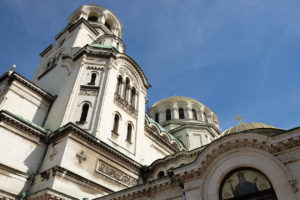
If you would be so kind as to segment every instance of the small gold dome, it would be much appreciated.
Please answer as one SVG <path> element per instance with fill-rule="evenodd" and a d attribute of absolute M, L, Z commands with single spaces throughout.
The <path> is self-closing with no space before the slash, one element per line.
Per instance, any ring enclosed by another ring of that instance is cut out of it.
<path fill-rule="evenodd" d="M 230 128 L 223 132 L 220 136 L 222 136 L 234 133 L 243 132 L 256 129 L 271 129 L 276 130 L 277 133 L 279 131 L 277 130 L 282 130 L 284 129 L 277 128 L 271 125 L 266 124 L 258 122 L 251 122 L 247 123 L 242 123 Z"/>

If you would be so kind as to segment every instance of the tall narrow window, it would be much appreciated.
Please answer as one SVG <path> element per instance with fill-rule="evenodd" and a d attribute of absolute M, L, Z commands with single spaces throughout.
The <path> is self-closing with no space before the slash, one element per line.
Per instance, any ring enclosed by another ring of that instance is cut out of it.
<path fill-rule="evenodd" d="M 155 121 L 158 122 L 159 122 L 159 113 L 155 113 Z"/>
<path fill-rule="evenodd" d="M 125 84 L 125 88 L 123 89 L 125 89 L 124 94 L 124 99 L 127 100 L 128 100 L 128 96 L 130 85 L 130 81 L 127 77 Z"/>
<path fill-rule="evenodd" d="M 96 73 L 92 73 L 90 83 L 87 84 L 90 85 L 95 85 L 95 82 L 97 74 Z"/>
<path fill-rule="evenodd" d="M 204 120 L 207 124 L 208 123 L 208 119 L 206 113 L 203 113 Z"/>
<path fill-rule="evenodd" d="M 132 88 L 131 93 L 130 103 L 134 108 L 135 106 L 135 104 L 136 92 L 135 88 Z"/>
<path fill-rule="evenodd" d="M 179 119 L 184 119 L 185 118 L 184 115 L 184 109 L 183 108 L 179 108 Z"/>
<path fill-rule="evenodd" d="M 193 120 L 197 120 L 197 113 L 195 109 L 192 109 L 192 118 Z"/>
<path fill-rule="evenodd" d="M 117 114 L 115 114 L 114 118 L 113 131 L 114 133 L 118 133 L 119 123 L 119 115 Z"/>
<path fill-rule="evenodd" d="M 121 89 L 123 80 L 121 75 L 120 77 L 119 75 L 117 84 L 116 93 L 119 95 L 121 95 Z"/>
<path fill-rule="evenodd" d="M 168 108 L 166 111 L 166 120 L 171 120 L 171 112 Z"/>
<path fill-rule="evenodd" d="M 85 103 L 82 107 L 81 117 L 80 118 L 80 122 L 82 123 L 86 121 L 89 108 L 89 104 L 87 103 Z"/>
<path fill-rule="evenodd" d="M 111 26 L 110 25 L 106 20 L 105 25 L 109 30 L 111 30 Z"/>
<path fill-rule="evenodd" d="M 131 144 L 132 130 L 132 125 L 130 124 L 128 124 L 127 129 L 127 136 L 126 141 L 130 142 Z"/>

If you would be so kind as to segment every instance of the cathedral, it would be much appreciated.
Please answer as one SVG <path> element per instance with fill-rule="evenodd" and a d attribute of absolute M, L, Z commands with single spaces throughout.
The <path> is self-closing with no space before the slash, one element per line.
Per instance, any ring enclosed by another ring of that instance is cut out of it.
<path fill-rule="evenodd" d="M 300 199 L 300 127 L 286 130 L 259 122 L 241 123 L 221 133 L 218 115 L 208 107 L 195 99 L 183 96 L 174 96 L 157 101 L 146 113 L 147 91 L 151 86 L 141 67 L 133 58 L 126 54 L 126 46 L 122 40 L 122 24 L 113 12 L 99 5 L 90 4 L 81 6 L 71 14 L 65 28 L 55 36 L 55 44 L 51 44 L 40 53 L 41 59 L 31 81 L 16 72 L 16 65 L 0 76 L 0 199 L 53 200 L 192 200 L 295 200 Z"/>

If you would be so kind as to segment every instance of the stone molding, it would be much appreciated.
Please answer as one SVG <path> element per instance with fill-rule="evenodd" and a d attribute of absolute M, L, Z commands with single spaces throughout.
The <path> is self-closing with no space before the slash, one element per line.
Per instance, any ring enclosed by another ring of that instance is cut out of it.
<path fill-rule="evenodd" d="M 40 141 L 44 141 L 45 142 L 47 137 L 46 133 L 31 125 L 20 120 L 14 116 L 10 113 L 4 110 L 1 110 L 0 113 L 0 122 L 4 122 L 4 123 L 21 130 L 24 131 L 25 134 L 39 138 Z"/>
<path fill-rule="evenodd" d="M 54 176 L 58 176 L 60 178 L 65 178 L 69 180 L 73 180 L 80 183 L 84 182 L 87 186 L 99 189 L 100 190 L 109 193 L 113 192 L 114 191 L 104 186 L 82 176 L 63 167 L 59 166 L 55 166 L 40 173 L 36 175 L 35 175 L 33 183 L 34 184 L 38 183 L 38 185 L 40 181 L 46 181 Z"/>
<path fill-rule="evenodd" d="M 81 57 L 83 55 L 100 58 L 112 58 L 110 57 L 116 58 L 116 54 L 118 53 L 116 49 L 112 48 L 106 49 L 108 48 L 104 48 L 94 47 L 89 45 L 85 45 L 87 46 L 82 47 L 79 51 L 75 53 L 73 57 L 73 61 L 75 61 Z"/>
<path fill-rule="evenodd" d="M 176 153 L 177 152 L 180 150 L 178 149 L 173 146 L 160 135 L 156 134 L 156 132 L 151 129 L 152 128 L 147 125 L 145 125 L 145 130 L 151 137 L 157 141 L 161 142 L 162 143 L 168 147 L 169 148 Z"/>
<path fill-rule="evenodd" d="M 35 93 L 41 96 L 46 100 L 51 103 L 54 101 L 55 97 L 46 91 L 42 89 L 41 88 L 30 81 L 26 79 L 26 78 L 15 72 L 14 72 L 10 75 L 7 74 L 9 73 L 6 73 L 0 77 L 0 82 L 6 78 L 8 78 L 8 81 L 11 82 L 16 80 L 17 81 L 24 86 L 28 88 Z"/>
<path fill-rule="evenodd" d="M 53 189 L 49 188 L 46 188 L 42 190 L 35 193 L 31 194 L 25 198 L 27 199 L 25 200 L 78 200 L 78 199 L 62 193 Z"/>

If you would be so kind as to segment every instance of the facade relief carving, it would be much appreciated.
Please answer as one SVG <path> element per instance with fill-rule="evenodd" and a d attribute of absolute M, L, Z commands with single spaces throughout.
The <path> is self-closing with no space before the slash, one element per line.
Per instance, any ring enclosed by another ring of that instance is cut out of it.
<path fill-rule="evenodd" d="M 93 86 L 87 86 L 81 85 L 79 95 L 92 96 L 97 96 L 99 92 L 99 87 Z"/>
<path fill-rule="evenodd" d="M 87 158 L 84 151 L 82 149 L 80 152 L 76 154 L 76 158 L 77 158 L 79 163 L 81 164 L 82 162 L 87 160 Z"/>
<path fill-rule="evenodd" d="M 102 160 L 98 160 L 96 171 L 101 174 L 105 176 L 107 176 L 127 186 L 131 187 L 137 185 L 138 181 L 138 180 L 129 175 L 114 167 L 108 164 L 103 162 Z"/>

